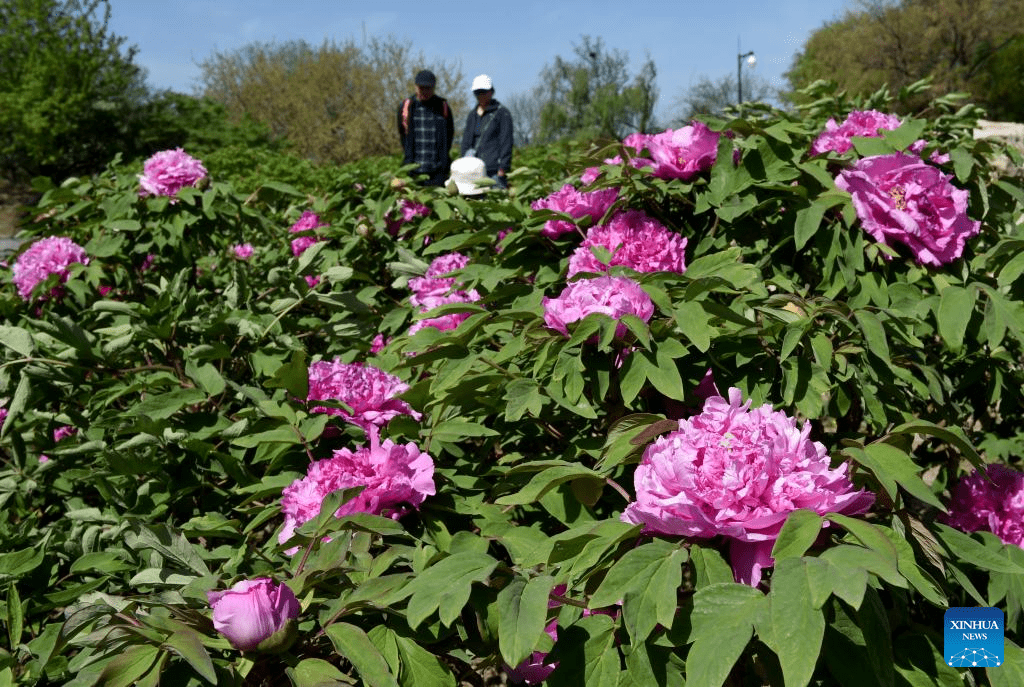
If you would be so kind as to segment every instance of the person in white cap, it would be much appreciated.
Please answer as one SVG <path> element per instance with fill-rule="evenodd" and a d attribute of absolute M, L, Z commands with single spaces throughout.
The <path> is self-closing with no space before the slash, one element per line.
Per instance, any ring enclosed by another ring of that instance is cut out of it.
<path fill-rule="evenodd" d="M 494 179 L 496 188 L 507 188 L 506 176 L 510 169 L 513 143 L 513 123 L 510 111 L 493 97 L 494 89 L 491 78 L 484 73 L 473 78 L 472 89 L 478 105 L 468 113 L 461 143 L 461 156 L 481 158 L 485 163 L 487 176 Z"/>

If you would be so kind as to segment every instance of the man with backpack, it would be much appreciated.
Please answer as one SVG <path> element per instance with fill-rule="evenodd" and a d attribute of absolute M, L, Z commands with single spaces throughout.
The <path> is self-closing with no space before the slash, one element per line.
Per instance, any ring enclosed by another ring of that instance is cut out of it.
<path fill-rule="evenodd" d="M 428 70 L 422 70 L 415 76 L 416 94 L 405 99 L 398 107 L 398 128 L 404 154 L 403 164 L 418 164 L 413 175 L 427 175 L 427 179 L 419 183 L 428 186 L 443 186 L 449 175 L 450 165 L 450 152 L 454 137 L 454 122 L 448 102 L 434 93 L 436 82 L 435 74 Z"/>
<path fill-rule="evenodd" d="M 473 78 L 472 89 L 478 105 L 468 113 L 461 144 L 461 155 L 477 157 L 483 160 L 486 166 L 487 175 L 495 181 L 496 188 L 507 188 L 506 175 L 510 168 L 513 143 L 513 123 L 510 111 L 493 97 L 494 91 L 493 83 L 489 76 L 483 74 Z"/>

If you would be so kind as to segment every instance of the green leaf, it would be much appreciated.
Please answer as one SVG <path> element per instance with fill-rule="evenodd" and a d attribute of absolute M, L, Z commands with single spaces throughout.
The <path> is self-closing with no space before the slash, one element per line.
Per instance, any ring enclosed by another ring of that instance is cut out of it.
<path fill-rule="evenodd" d="M 958 449 L 963 456 L 976 468 L 981 469 L 985 463 L 959 427 L 941 427 L 926 420 L 916 419 L 910 422 L 902 424 L 890 430 L 888 436 L 903 434 L 925 434 L 936 437 Z"/>
<path fill-rule="evenodd" d="M 872 312 L 865 310 L 856 310 L 854 314 L 860 326 L 867 348 L 885 363 L 891 366 L 889 347 L 883 326 L 879 318 Z"/>
<path fill-rule="evenodd" d="M 717 583 L 729 583 L 735 579 L 732 571 L 719 552 L 714 549 L 701 547 L 693 544 L 690 549 L 690 557 L 694 564 L 696 581 L 695 585 L 697 589 Z"/>
<path fill-rule="evenodd" d="M 399 682 L 402 687 L 455 687 L 456 683 L 455 678 L 447 667 L 432 653 L 426 650 L 410 639 L 396 634 L 397 649 L 401 660 L 401 669 L 399 677 Z"/>
<path fill-rule="evenodd" d="M 206 400 L 207 396 L 202 390 L 195 388 L 181 388 L 170 392 L 150 396 L 141 402 L 130 408 L 129 412 L 133 415 L 146 416 L 153 420 L 167 419 L 186 406 L 200 403 Z"/>
<path fill-rule="evenodd" d="M 23 357 L 30 357 L 34 351 L 34 344 L 31 334 L 26 330 L 19 327 L 4 325 L 0 325 L 0 343 L 13 350 Z"/>
<path fill-rule="evenodd" d="M 936 313 L 939 332 L 949 349 L 955 352 L 962 348 L 966 329 L 973 313 L 977 294 L 974 289 L 968 289 L 957 286 L 948 286 L 941 291 L 939 303 Z"/>
<path fill-rule="evenodd" d="M 45 551 L 44 547 L 30 547 L 9 553 L 0 554 L 0 575 L 18 577 L 33 570 L 43 562 Z"/>
<path fill-rule="evenodd" d="M 392 673 L 385 658 L 361 628 L 344 622 L 335 622 L 327 627 L 325 632 L 337 651 L 352 663 L 362 680 L 371 687 L 398 687 L 398 681 Z"/>
<path fill-rule="evenodd" d="M 1019 574 L 1024 574 L 1024 568 L 1003 555 L 1000 551 L 988 547 L 962 532 L 946 525 L 936 523 L 935 527 L 938 538 L 953 554 L 958 560 L 981 569 L 996 572 Z"/>
<path fill-rule="evenodd" d="M 106 687 L 129 687 L 149 670 L 157 660 L 160 651 L 157 647 L 148 645 L 137 645 L 129 647 L 118 654 L 105 666 L 100 676 L 99 683 Z"/>
<path fill-rule="evenodd" d="M 524 578 L 517 576 L 497 596 L 499 650 L 505 661 L 510 665 L 515 666 L 529 656 L 533 651 L 547 623 L 548 601 L 550 592 L 554 586 L 554 578 L 547 576 L 536 577 L 528 581 Z"/>
<path fill-rule="evenodd" d="M 23 619 L 24 621 L 21 599 L 14 581 L 11 581 L 8 585 L 6 601 L 6 620 L 9 642 L 8 646 L 14 649 L 20 645 L 23 629 Z"/>
<path fill-rule="evenodd" d="M 155 524 L 147 527 L 141 527 L 135 532 L 126 532 L 125 537 L 125 543 L 133 549 L 148 548 L 158 552 L 163 556 L 196 573 L 200 576 L 206 576 L 211 574 L 197 549 L 180 534 L 167 525 Z"/>
<path fill-rule="evenodd" d="M 430 436 L 437 441 L 452 442 L 459 442 L 471 437 L 494 436 L 498 434 L 495 430 L 478 423 L 459 419 L 442 420 L 431 429 Z"/>
<path fill-rule="evenodd" d="M 430 614 L 438 609 L 442 623 L 449 626 L 458 617 L 470 596 L 472 583 L 486 581 L 499 562 L 487 554 L 466 552 L 454 554 L 445 558 L 423 571 L 408 585 L 407 590 L 411 594 L 407 607 L 407 619 L 411 627 L 415 628 Z"/>
<path fill-rule="evenodd" d="M 552 489 L 565 482 L 581 478 L 589 478 L 604 481 L 604 477 L 582 465 L 557 465 L 543 470 L 535 475 L 519 492 L 502 496 L 494 501 L 499 505 L 523 505 L 535 502 L 540 499 Z"/>
<path fill-rule="evenodd" d="M 588 687 L 617 687 L 620 673 L 620 655 L 617 648 L 613 620 L 605 614 L 599 614 L 581 618 L 571 625 L 559 629 L 559 639 L 554 652 L 548 657 L 559 664 L 546 683 L 554 685 L 584 685 Z"/>
<path fill-rule="evenodd" d="M 198 633 L 190 628 L 182 626 L 167 637 L 165 641 L 165 646 L 184 658 L 197 673 L 211 684 L 217 684 L 218 680 L 213 663 Z"/>
<path fill-rule="evenodd" d="M 1009 638 L 1004 638 L 1004 662 L 1000 667 L 986 668 L 986 674 L 992 687 L 1019 687 L 1024 684 L 1024 651 Z"/>
<path fill-rule="evenodd" d="M 916 498 L 944 512 L 947 511 L 942 502 L 922 480 L 918 473 L 919 469 L 913 458 L 900 448 L 884 442 L 878 442 L 867 445 L 862 449 L 855 447 L 849 447 L 843 450 L 856 461 L 870 470 L 876 476 L 891 499 L 897 498 L 895 484 L 899 484 Z"/>
<path fill-rule="evenodd" d="M 291 680 L 293 687 L 346 687 L 352 684 L 348 677 L 332 664 L 325 660 L 317 658 L 305 658 L 293 667 L 285 668 L 285 672 Z"/>
<path fill-rule="evenodd" d="M 190 359 L 185 366 L 185 373 L 195 382 L 200 385 L 207 394 L 211 396 L 216 396 L 223 392 L 226 387 L 226 382 L 214 365 L 210 363 L 206 363 L 202 365 L 197 365 Z"/>
<path fill-rule="evenodd" d="M 786 558 L 802 556 L 815 541 L 821 533 L 822 519 L 816 512 L 806 509 L 798 509 L 789 514 L 775 541 L 772 551 L 772 556 L 777 562 Z"/>
<path fill-rule="evenodd" d="M 265 382 L 266 388 L 283 388 L 292 396 L 299 399 L 305 399 L 308 395 L 308 371 L 305 351 L 298 350 L 293 352 L 289 360 L 278 367 L 270 379 Z"/>
<path fill-rule="evenodd" d="M 711 315 L 696 301 L 684 301 L 674 308 L 674 316 L 677 329 L 701 352 L 707 352 L 710 346 L 712 336 L 718 332 L 710 325 Z"/>
<path fill-rule="evenodd" d="M 779 658 L 787 686 L 803 687 L 810 682 L 820 651 L 825 628 L 825 619 L 820 607 L 816 607 L 812 596 L 807 563 L 801 559 L 789 558 L 775 563 L 769 597 L 770 609 L 769 615 L 772 626 L 773 649 Z"/>
<path fill-rule="evenodd" d="M 763 611 L 766 598 L 758 590 L 743 584 L 731 583 L 718 583 L 698 589 L 694 596 L 694 606 L 691 618 L 690 640 L 692 644 L 686 662 L 686 687 L 721 687 L 753 635 L 754 623 Z"/>

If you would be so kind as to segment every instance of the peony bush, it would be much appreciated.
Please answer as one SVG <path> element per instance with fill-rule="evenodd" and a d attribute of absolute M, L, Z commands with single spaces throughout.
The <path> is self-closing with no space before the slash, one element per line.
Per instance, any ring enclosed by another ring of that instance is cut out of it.
<path fill-rule="evenodd" d="M 518 152 L 509 192 L 469 199 L 360 166 L 236 187 L 230 159 L 206 163 L 174 150 L 85 179 L 37 183 L 41 196 L 0 294 L 1 620 L 8 642 L 0 654 L 0 684 L 246 686 L 534 684 L 606 686 L 1015 685 L 1024 680 L 1024 550 L 1020 545 L 1024 402 L 1024 182 L 995 161 L 1023 162 L 1015 150 L 970 135 L 980 111 L 950 95 L 936 99 L 923 115 L 885 116 L 899 107 L 886 91 L 853 101 L 817 85 L 799 113 L 751 105 L 738 114 L 604 144 L 570 143 Z M 943 614 L 948 607 L 992 605 L 1006 614 L 1005 662 L 997 668 L 950 667 L 943 653 Z"/>

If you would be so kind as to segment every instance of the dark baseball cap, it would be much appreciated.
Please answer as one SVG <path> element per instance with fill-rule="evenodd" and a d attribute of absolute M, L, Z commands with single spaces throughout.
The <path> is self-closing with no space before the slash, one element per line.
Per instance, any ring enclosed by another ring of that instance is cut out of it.
<path fill-rule="evenodd" d="M 414 81 L 417 86 L 434 87 L 436 83 L 436 77 L 430 70 L 421 70 L 416 76 Z"/>

